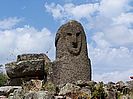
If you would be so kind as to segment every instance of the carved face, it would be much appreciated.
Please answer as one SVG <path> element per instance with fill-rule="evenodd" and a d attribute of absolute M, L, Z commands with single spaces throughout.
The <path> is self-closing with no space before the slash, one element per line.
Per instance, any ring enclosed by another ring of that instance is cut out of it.
<path fill-rule="evenodd" d="M 66 45 L 67 43 L 67 48 L 70 53 L 76 55 L 78 55 L 80 52 L 82 44 L 82 39 L 81 35 L 82 37 L 82 32 L 81 31 L 74 28 L 69 28 L 71 29 L 67 30 L 66 35 L 66 43 L 67 41 Z"/>
<path fill-rule="evenodd" d="M 69 22 L 63 25 L 59 28 L 57 33 L 56 36 L 55 41 L 55 45 L 57 49 L 56 54 L 57 52 L 57 56 L 56 57 L 60 58 L 64 56 L 64 55 L 68 55 L 68 53 L 72 54 L 77 56 L 78 55 L 80 54 L 82 46 L 82 42 L 84 42 L 81 40 L 84 40 L 84 36 L 85 36 L 84 30 L 81 24 L 76 21 L 69 21 Z"/>

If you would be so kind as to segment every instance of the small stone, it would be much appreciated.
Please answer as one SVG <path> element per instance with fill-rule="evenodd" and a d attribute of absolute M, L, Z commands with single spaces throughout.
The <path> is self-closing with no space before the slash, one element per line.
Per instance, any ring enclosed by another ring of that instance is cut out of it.
<path fill-rule="evenodd" d="M 67 83 L 65 86 L 60 89 L 59 95 L 64 95 L 68 93 L 76 93 L 80 91 L 80 87 L 70 83 Z"/>
<path fill-rule="evenodd" d="M 96 82 L 92 81 L 84 81 L 80 80 L 75 83 L 77 86 L 83 87 L 90 86 L 91 87 L 95 85 L 96 84 L 98 84 Z"/>
<path fill-rule="evenodd" d="M 17 99 L 23 99 L 24 94 L 25 94 L 23 90 L 24 89 L 17 89 L 15 90 L 14 91 L 14 92 L 9 94 L 8 98 Z"/>
<path fill-rule="evenodd" d="M 25 94 L 23 99 L 54 99 L 52 98 L 53 96 L 53 95 L 45 91 L 31 92 L 33 91 L 30 92 Z"/>
<path fill-rule="evenodd" d="M 106 99 L 117 99 L 116 96 L 117 95 L 115 91 L 109 91 L 108 90 Z"/>
<path fill-rule="evenodd" d="M 64 96 L 54 96 L 54 99 L 66 99 L 66 97 Z"/>
<path fill-rule="evenodd" d="M 11 93 L 16 89 L 22 89 L 22 87 L 20 86 L 2 86 L 4 87 L 0 87 L 0 95 L 7 95 Z"/>
<path fill-rule="evenodd" d="M 124 82 L 122 81 L 120 81 L 116 83 L 117 90 L 122 91 L 124 87 L 126 87 Z"/>
<path fill-rule="evenodd" d="M 41 90 L 42 88 L 42 81 L 40 80 L 32 80 L 34 79 L 30 80 L 30 81 L 23 84 L 22 87 L 25 92 L 33 91 L 37 91 L 36 92 Z"/>
<path fill-rule="evenodd" d="M 5 96 L 0 96 L 0 99 L 9 99 Z"/>
<path fill-rule="evenodd" d="M 91 93 L 90 89 L 88 89 L 85 87 L 81 89 L 80 92 L 89 96 L 91 96 Z"/>

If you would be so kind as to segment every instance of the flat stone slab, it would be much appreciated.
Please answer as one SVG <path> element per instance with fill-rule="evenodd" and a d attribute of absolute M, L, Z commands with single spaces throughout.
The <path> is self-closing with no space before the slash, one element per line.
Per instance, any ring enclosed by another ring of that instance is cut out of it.
<path fill-rule="evenodd" d="M 33 77 L 44 77 L 45 74 L 44 69 L 45 64 L 45 60 L 41 59 L 36 59 L 38 60 L 30 60 L 26 61 L 14 62 L 6 64 L 5 66 L 7 74 L 9 77 L 9 78 L 13 79 L 14 78 L 18 78 Z"/>

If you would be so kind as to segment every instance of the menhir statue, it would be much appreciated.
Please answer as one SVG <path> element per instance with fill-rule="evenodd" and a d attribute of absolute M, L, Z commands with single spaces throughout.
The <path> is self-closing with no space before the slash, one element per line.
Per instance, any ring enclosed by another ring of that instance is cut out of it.
<path fill-rule="evenodd" d="M 91 68 L 90 59 L 88 57 L 87 49 L 87 45 L 86 38 L 84 30 L 82 26 L 79 22 L 73 20 L 61 26 L 57 32 L 55 41 L 56 51 L 56 60 L 53 65 L 53 82 L 58 85 L 59 84 L 69 83 L 73 83 L 79 80 L 83 80 L 83 81 L 87 80 L 91 80 Z"/>

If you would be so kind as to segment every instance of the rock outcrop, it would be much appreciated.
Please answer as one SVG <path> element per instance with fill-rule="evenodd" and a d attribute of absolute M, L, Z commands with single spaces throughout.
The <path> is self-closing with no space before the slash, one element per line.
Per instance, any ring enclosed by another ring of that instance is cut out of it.
<path fill-rule="evenodd" d="M 6 70 L 7 74 L 10 79 L 9 80 L 8 85 L 21 85 L 23 81 L 29 81 L 31 79 L 39 79 L 41 80 L 46 79 L 47 73 L 46 75 L 45 69 L 46 65 L 50 62 L 49 58 L 44 54 L 21 54 L 23 55 L 19 55 L 17 56 L 17 60 L 16 62 L 12 62 L 5 65 Z"/>

